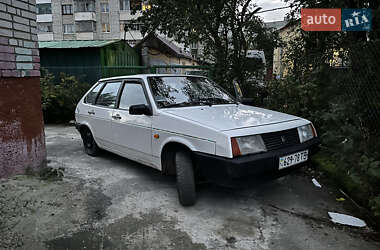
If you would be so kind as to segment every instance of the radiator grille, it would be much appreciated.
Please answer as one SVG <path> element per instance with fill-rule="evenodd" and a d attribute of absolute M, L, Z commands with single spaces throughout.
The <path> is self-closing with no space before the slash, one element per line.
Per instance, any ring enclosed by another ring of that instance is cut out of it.
<path fill-rule="evenodd" d="M 300 143 L 299 138 L 298 132 L 296 128 L 292 129 L 281 131 L 262 134 L 262 138 L 268 151 L 276 150 L 296 145 Z"/>

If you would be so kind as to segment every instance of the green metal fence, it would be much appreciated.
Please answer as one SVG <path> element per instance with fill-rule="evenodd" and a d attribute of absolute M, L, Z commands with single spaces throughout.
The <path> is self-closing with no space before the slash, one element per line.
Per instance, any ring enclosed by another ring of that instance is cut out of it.
<path fill-rule="evenodd" d="M 148 70 L 149 72 L 149 68 L 145 66 L 108 66 L 106 67 L 102 67 L 101 70 L 101 78 L 106 78 L 116 76 L 129 75 L 142 74 L 147 72 Z"/>
<path fill-rule="evenodd" d="M 210 66 L 194 65 L 155 65 L 149 68 L 151 73 L 164 74 L 179 74 L 194 75 L 198 75 L 207 76 L 211 78 L 212 78 L 212 67 Z"/>
<path fill-rule="evenodd" d="M 56 76 L 60 76 L 60 73 L 64 73 L 68 75 L 72 75 L 78 78 L 79 80 L 91 83 L 95 82 L 101 78 L 105 78 L 117 76 L 130 75 L 151 73 L 164 74 L 175 74 L 198 75 L 207 76 L 212 78 L 212 67 L 210 66 L 177 65 L 155 65 L 150 67 L 146 66 L 107 66 L 103 67 L 99 66 L 54 66 L 44 67 L 44 69 Z"/>
<path fill-rule="evenodd" d="M 43 76 L 44 73 L 46 73 L 45 71 L 54 75 L 56 79 L 56 82 L 59 82 L 59 76 L 63 73 L 70 76 L 74 76 L 80 81 L 89 83 L 93 83 L 97 81 L 98 79 L 102 78 L 101 67 L 95 66 L 88 66 L 84 67 L 76 66 L 47 66 L 49 67 L 45 67 L 41 68 L 41 75 Z"/>

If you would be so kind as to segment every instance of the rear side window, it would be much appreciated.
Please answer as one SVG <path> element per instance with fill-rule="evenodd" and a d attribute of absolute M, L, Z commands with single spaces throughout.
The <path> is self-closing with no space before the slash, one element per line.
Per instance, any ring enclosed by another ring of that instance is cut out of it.
<path fill-rule="evenodd" d="M 94 104 L 96 98 L 100 90 L 103 85 L 103 83 L 99 83 L 94 89 L 93 87 L 93 90 L 89 93 L 88 94 L 85 98 L 84 101 L 85 103 Z"/>
<path fill-rule="evenodd" d="M 133 105 L 144 104 L 146 105 L 147 103 L 143 88 L 141 84 L 137 83 L 126 83 L 123 89 L 123 91 L 120 100 L 119 108 L 123 109 L 127 109 L 131 106 Z"/>
<path fill-rule="evenodd" d="M 96 105 L 99 105 L 107 107 L 114 108 L 115 106 L 118 93 L 121 83 L 122 82 L 115 82 L 111 83 L 107 83 L 100 94 L 96 101 Z"/>

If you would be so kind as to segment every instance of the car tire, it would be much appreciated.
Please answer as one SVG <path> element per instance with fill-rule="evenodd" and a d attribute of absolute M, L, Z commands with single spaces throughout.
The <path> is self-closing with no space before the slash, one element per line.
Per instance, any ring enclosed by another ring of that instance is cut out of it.
<path fill-rule="evenodd" d="M 81 136 L 83 141 L 83 145 L 86 153 L 91 156 L 95 156 L 99 154 L 100 150 L 100 149 L 96 143 L 90 130 L 86 127 L 81 130 Z"/>
<path fill-rule="evenodd" d="M 194 173 L 193 162 L 192 163 L 191 153 L 186 151 L 181 150 L 176 152 L 175 158 L 176 170 L 177 188 L 179 200 L 182 206 L 190 206 L 195 204 L 196 200 L 196 193 Z"/>

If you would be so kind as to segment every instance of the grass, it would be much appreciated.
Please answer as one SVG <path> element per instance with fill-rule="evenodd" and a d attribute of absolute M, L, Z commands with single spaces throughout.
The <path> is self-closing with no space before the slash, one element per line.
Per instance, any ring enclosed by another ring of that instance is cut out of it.
<path fill-rule="evenodd" d="M 373 197 L 369 188 L 370 184 L 366 182 L 366 177 L 351 173 L 344 168 L 339 162 L 335 162 L 330 155 L 322 150 L 320 152 L 313 156 L 312 161 L 317 170 L 321 172 L 336 186 L 341 189 L 346 193 L 357 203 L 365 209 L 361 209 L 369 224 L 378 230 L 380 230 L 380 215 L 377 211 L 379 210 L 380 206 L 379 197 Z"/>

